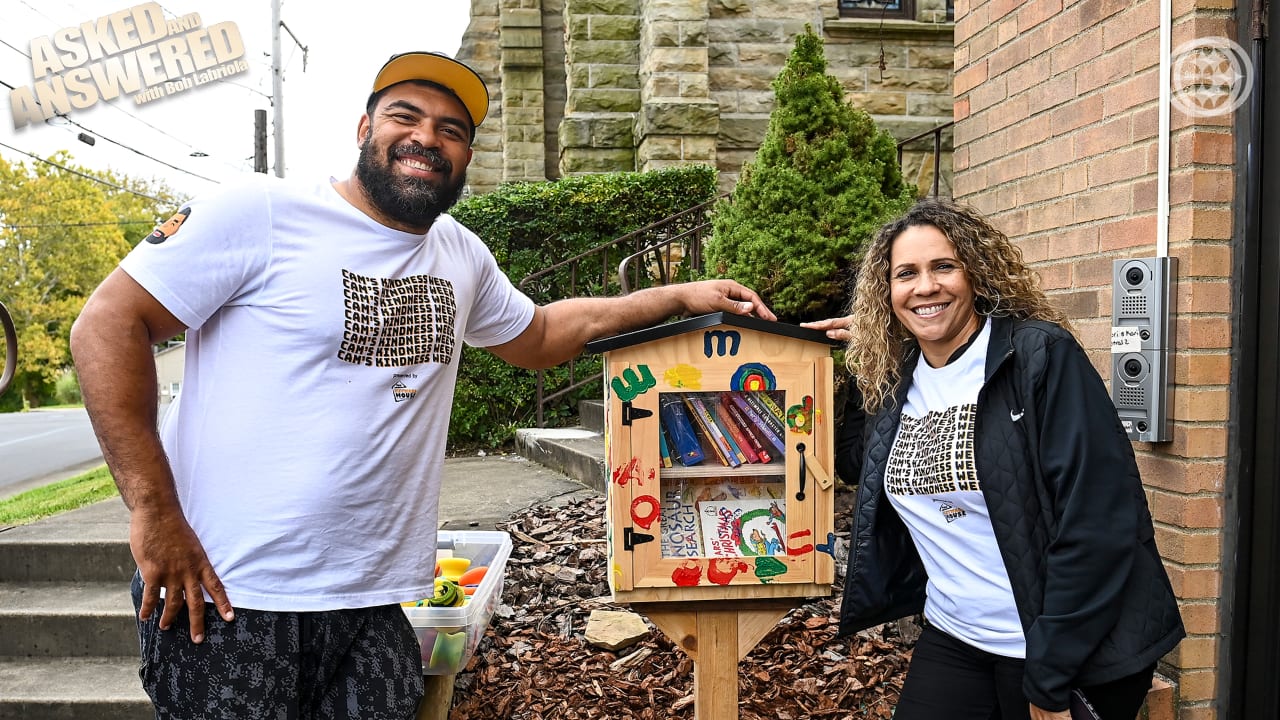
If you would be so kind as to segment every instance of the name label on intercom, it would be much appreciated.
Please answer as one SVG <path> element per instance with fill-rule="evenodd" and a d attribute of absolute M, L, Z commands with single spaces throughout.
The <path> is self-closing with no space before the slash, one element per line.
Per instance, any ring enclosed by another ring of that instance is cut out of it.
<path fill-rule="evenodd" d="M 1113 326 L 1111 336 L 1111 354 L 1119 354 L 1129 352 L 1142 351 L 1142 339 L 1140 333 L 1140 329 L 1135 327 Z"/>

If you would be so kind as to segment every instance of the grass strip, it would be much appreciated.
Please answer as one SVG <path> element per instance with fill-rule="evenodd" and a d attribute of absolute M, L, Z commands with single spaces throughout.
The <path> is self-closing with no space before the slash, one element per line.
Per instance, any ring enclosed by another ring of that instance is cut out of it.
<path fill-rule="evenodd" d="M 48 485 L 30 490 L 0 501 L 0 525 L 22 525 L 118 495 L 118 491 L 108 468 L 104 465 L 80 475 Z"/>

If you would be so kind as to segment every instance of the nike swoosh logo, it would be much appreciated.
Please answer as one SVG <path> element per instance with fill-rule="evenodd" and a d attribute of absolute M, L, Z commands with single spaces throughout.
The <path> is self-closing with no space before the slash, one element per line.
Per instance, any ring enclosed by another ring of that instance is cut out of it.
<path fill-rule="evenodd" d="M 1025 410 L 1020 411 L 1015 414 L 1011 409 L 1010 414 L 1012 422 L 1017 422 L 1025 415 Z"/>

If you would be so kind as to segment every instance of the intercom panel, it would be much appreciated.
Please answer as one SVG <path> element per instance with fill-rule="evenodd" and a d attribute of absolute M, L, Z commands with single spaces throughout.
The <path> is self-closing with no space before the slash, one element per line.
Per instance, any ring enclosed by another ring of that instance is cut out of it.
<path fill-rule="evenodd" d="M 1149 442 L 1164 442 L 1172 439 L 1171 399 L 1172 395 L 1172 357 L 1174 349 L 1173 289 L 1177 266 L 1176 257 L 1116 259 L 1113 264 L 1112 372 L 1111 378 L 1112 398 L 1122 423 L 1130 439 Z"/>

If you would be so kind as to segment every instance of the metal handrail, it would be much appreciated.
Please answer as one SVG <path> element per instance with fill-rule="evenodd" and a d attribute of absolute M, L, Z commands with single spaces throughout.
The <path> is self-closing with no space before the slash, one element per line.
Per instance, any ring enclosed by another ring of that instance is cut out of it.
<path fill-rule="evenodd" d="M 8 388 L 16 373 L 17 351 L 17 342 L 16 329 L 12 318 L 4 304 L 0 302 L 0 324 L 3 328 L 6 351 L 4 369 L 0 377 L 0 395 Z"/>
<path fill-rule="evenodd" d="M 700 271 L 702 267 L 702 241 L 711 225 L 709 220 L 678 234 L 663 238 L 625 257 L 619 262 L 618 269 L 619 284 L 624 295 L 631 293 L 633 283 L 639 290 L 639 265 L 633 263 L 647 255 L 652 255 L 654 260 L 651 269 L 657 273 L 655 279 L 658 285 L 670 284 L 674 277 L 672 266 L 684 263 L 685 255 L 673 261 L 672 249 L 677 246 L 684 246 L 688 240 L 689 254 L 687 268 L 692 272 Z M 634 277 L 634 282 L 628 279 Z"/>
<path fill-rule="evenodd" d="M 568 287 L 560 287 L 557 294 L 567 298 L 578 295 L 578 283 L 587 277 L 598 277 L 598 290 L 610 295 L 615 288 L 624 295 L 645 286 L 667 284 L 677 279 L 672 270 L 672 249 L 677 243 L 688 242 L 687 255 L 681 260 L 682 272 L 693 273 L 701 269 L 702 243 L 710 227 L 709 213 L 718 198 L 697 205 L 618 237 L 613 240 L 526 276 L 516 284 L 520 289 L 527 292 L 536 282 L 567 272 Z M 568 376 L 562 386 L 549 390 L 546 386 L 546 371 L 537 371 L 535 407 L 536 422 L 539 427 L 546 427 L 546 410 L 550 404 L 592 383 L 601 381 L 602 373 L 594 370 L 581 376 L 579 364 L 591 360 L 585 356 L 580 356 L 566 364 Z M 652 252 L 658 259 L 656 277 L 642 274 L 636 260 Z M 622 252 L 628 253 L 615 265 L 612 259 Z M 665 252 L 665 258 L 655 254 Z M 583 268 L 597 268 L 587 272 Z"/>
<path fill-rule="evenodd" d="M 941 139 L 943 131 L 953 126 L 956 121 L 950 121 L 906 139 L 897 143 L 897 159 L 899 167 L 902 167 L 904 147 L 909 144 L 930 136 L 933 136 L 933 159 L 934 165 L 931 197 L 938 197 L 940 189 L 941 152 L 942 146 Z"/>

